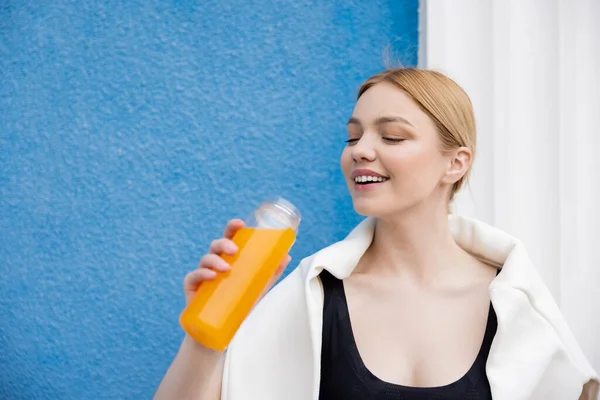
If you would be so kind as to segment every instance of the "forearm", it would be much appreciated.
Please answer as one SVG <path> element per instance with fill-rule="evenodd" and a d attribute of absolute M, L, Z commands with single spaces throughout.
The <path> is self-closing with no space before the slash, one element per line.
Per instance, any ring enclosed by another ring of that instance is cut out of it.
<path fill-rule="evenodd" d="M 186 336 L 176 356 L 164 377 L 155 395 L 154 400 L 173 399 L 194 399 L 219 400 L 225 358 L 224 353 L 209 349 L 201 345 L 188 336 Z"/>

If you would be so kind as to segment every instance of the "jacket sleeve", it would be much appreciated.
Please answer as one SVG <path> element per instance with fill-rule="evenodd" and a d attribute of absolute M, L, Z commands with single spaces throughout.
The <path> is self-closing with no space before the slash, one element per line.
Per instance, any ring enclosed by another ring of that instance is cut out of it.
<path fill-rule="evenodd" d="M 221 400 L 279 400 L 306 399 L 305 391 L 312 388 L 312 349 L 310 332 L 308 326 L 303 275 L 298 267 L 270 291 L 255 307 L 239 329 L 231 343 L 227 352 L 223 376 Z"/>

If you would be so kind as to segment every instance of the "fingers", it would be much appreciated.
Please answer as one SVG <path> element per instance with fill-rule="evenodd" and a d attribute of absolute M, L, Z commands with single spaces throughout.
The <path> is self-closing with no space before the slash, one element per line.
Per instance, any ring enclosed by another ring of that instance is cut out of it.
<path fill-rule="evenodd" d="M 243 227 L 244 227 L 244 221 L 240 219 L 233 219 L 228 222 L 224 231 L 224 238 L 228 239 L 232 239 L 236 232 Z"/>
<path fill-rule="evenodd" d="M 200 261 L 197 269 L 187 274 L 184 279 L 184 291 L 186 295 L 186 301 L 189 303 L 198 289 L 202 282 L 215 279 L 219 272 L 226 272 L 230 270 L 230 265 L 220 255 L 235 255 L 239 249 L 232 240 L 236 232 L 244 226 L 244 221 L 237 219 L 233 219 L 228 222 L 224 231 L 224 237 L 215 240 L 210 244 L 208 253 L 203 256 Z"/>
<path fill-rule="evenodd" d="M 237 254 L 238 248 L 232 240 L 225 238 L 220 238 L 222 239 L 217 239 L 212 241 L 209 248 L 209 254 L 225 254 L 232 255 Z"/>
<path fill-rule="evenodd" d="M 230 269 L 230 265 L 218 255 L 210 253 L 203 256 L 200 261 L 198 268 L 201 269 L 209 269 L 224 272 L 228 271 Z"/>
<path fill-rule="evenodd" d="M 201 258 L 198 268 L 207 268 L 223 272 L 227 271 L 231 268 L 220 255 L 235 255 L 239 250 L 237 245 L 228 237 L 213 240 L 210 245 L 208 253 Z M 231 237 L 244 225 L 244 221 L 233 219 L 227 224 L 224 235 Z"/>
<path fill-rule="evenodd" d="M 202 268 L 193 271 L 187 274 L 184 279 L 184 291 L 187 292 L 195 291 L 202 282 L 208 280 L 212 280 L 216 278 L 217 274 L 214 270 L 206 268 Z"/>

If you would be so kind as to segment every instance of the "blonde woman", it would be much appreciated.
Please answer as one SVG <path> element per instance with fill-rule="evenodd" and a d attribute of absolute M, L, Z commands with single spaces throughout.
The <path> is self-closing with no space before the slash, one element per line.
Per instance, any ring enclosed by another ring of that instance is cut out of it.
<path fill-rule="evenodd" d="M 452 399 L 543 400 L 596 399 L 599 379 L 576 343 L 551 296 L 531 264 L 521 242 L 507 234 L 476 220 L 448 215 L 449 203 L 468 177 L 476 151 L 476 131 L 471 101 L 455 82 L 438 72 L 408 68 L 387 70 L 367 80 L 360 89 L 356 105 L 348 124 L 348 140 L 341 156 L 341 165 L 356 212 L 368 217 L 344 239 L 303 260 L 295 271 L 264 297 L 243 324 L 226 353 L 209 350 L 187 336 L 157 391 L 156 399 L 257 400 Z M 201 282 L 228 268 L 218 254 L 237 252 L 231 238 L 244 222 L 233 219 L 226 227 L 224 237 L 213 242 L 198 269 L 187 275 L 183 284 L 188 301 L 197 290 L 202 290 Z M 289 257 L 280 267 L 281 273 L 289 261 Z"/>

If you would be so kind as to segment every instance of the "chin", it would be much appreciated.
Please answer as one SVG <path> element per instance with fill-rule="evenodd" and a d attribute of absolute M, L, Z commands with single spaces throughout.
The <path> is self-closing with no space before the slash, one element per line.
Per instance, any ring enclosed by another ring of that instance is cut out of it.
<path fill-rule="evenodd" d="M 353 198 L 353 204 L 355 212 L 362 216 L 380 218 L 394 211 L 388 206 L 390 205 L 381 199 L 373 198 L 372 199 L 364 198 L 359 199 Z"/>
<path fill-rule="evenodd" d="M 394 217 L 408 213 L 410 213 L 423 205 L 423 200 L 420 201 L 411 197 L 407 198 L 403 198 L 399 195 L 391 196 L 369 196 L 353 195 L 352 197 L 353 205 L 355 212 L 362 216 L 383 219 Z"/>

